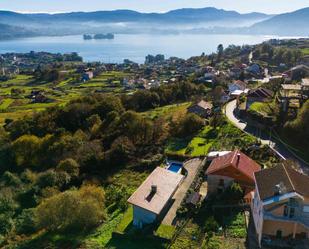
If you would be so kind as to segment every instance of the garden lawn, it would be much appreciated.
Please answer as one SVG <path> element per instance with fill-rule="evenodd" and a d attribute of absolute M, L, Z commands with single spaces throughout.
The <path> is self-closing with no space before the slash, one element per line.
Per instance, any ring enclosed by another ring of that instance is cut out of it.
<path fill-rule="evenodd" d="M 272 116 L 276 113 L 278 108 L 274 102 L 268 103 L 255 102 L 250 106 L 249 111 L 257 113 L 263 116 Z"/>
<path fill-rule="evenodd" d="M 124 214 L 122 218 L 115 231 L 120 233 L 124 233 L 125 231 L 133 221 L 133 209 L 132 205 L 130 205 L 126 212 Z"/>
<path fill-rule="evenodd" d="M 170 140 L 166 148 L 165 153 L 170 154 L 182 155 L 186 155 L 194 157 L 204 156 L 207 155 L 215 139 L 215 137 L 213 133 L 213 128 L 209 126 L 205 126 L 196 136 L 191 139 L 181 139 L 175 138 Z"/>
<path fill-rule="evenodd" d="M 155 233 L 157 237 L 158 236 L 162 238 L 171 239 L 173 236 L 175 232 L 175 227 L 173 226 L 161 224 L 158 228 Z"/>
<path fill-rule="evenodd" d="M 98 228 L 96 229 L 94 233 L 89 235 L 85 240 L 84 245 L 85 243 L 85 247 L 90 249 L 98 247 L 99 248 L 105 248 L 106 244 L 112 239 L 112 234 L 123 218 L 124 214 L 120 213 L 117 209 L 111 216 L 108 221 L 107 221 Z"/>

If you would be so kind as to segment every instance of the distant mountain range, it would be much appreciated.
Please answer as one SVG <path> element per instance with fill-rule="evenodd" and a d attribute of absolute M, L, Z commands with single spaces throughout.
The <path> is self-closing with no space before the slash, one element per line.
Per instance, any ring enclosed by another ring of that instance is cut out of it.
<path fill-rule="evenodd" d="M 0 39 L 8 39 L 19 38 L 35 36 L 38 34 L 32 31 L 20 27 L 3 24 L 0 23 L 0 31 L 1 29 Z"/>
<path fill-rule="evenodd" d="M 95 12 L 78 12 L 55 14 L 24 14 L 7 11 L 0 11 L 0 23 L 21 24 L 43 22 L 110 22 L 114 23 L 121 22 L 157 22 L 180 23 L 187 23 L 189 22 L 196 23 L 223 20 L 233 20 L 237 21 L 242 20 L 264 20 L 272 16 L 261 13 L 257 13 L 241 14 L 235 11 L 226 11 L 221 9 L 211 8 L 202 8 L 200 9 L 180 9 L 171 11 L 164 13 L 142 13 L 130 10 L 99 11 Z"/>
<path fill-rule="evenodd" d="M 213 8 L 189 9 L 174 10 L 164 13 L 142 13 L 130 10 L 101 11 L 93 12 L 78 12 L 55 14 L 25 14 L 7 11 L 0 11 L 0 24 L 4 25 L 9 35 L 4 32 L 0 33 L 0 38 L 7 36 L 17 37 L 39 35 L 68 35 L 88 33 L 105 33 L 109 32 L 114 33 L 151 33 L 156 34 L 177 33 L 181 32 L 194 33 L 233 33 L 285 35 L 309 35 L 309 26 L 307 25 L 309 20 L 309 8 L 302 9 L 294 12 L 278 15 L 269 15 L 255 12 L 246 14 L 241 14 L 235 11 L 229 11 Z"/>
<path fill-rule="evenodd" d="M 267 20 L 257 23 L 250 27 L 250 31 L 252 32 L 264 34 L 290 35 L 291 36 L 298 35 L 302 35 L 309 36 L 309 7 L 307 8 L 301 9 L 294 12 L 282 14 L 273 17 Z"/>

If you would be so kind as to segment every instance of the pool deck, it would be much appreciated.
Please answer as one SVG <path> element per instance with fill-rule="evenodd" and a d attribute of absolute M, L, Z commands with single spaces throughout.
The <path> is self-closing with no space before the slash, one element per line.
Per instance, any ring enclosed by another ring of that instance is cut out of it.
<path fill-rule="evenodd" d="M 176 214 L 177 210 L 185 197 L 187 192 L 195 178 L 195 177 L 199 170 L 202 165 L 202 160 L 197 158 L 189 161 L 185 163 L 183 167 L 188 171 L 188 175 L 187 176 L 179 187 L 178 189 L 172 198 L 174 201 L 172 205 L 162 221 L 162 224 L 169 225 L 175 225 L 176 221 Z"/>

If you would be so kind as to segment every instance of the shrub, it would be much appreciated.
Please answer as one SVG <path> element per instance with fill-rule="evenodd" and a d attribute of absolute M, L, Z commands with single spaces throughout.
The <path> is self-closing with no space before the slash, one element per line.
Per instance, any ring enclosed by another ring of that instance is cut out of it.
<path fill-rule="evenodd" d="M 65 172 L 72 178 L 78 177 L 79 173 L 79 164 L 73 159 L 70 158 L 60 161 L 58 165 L 57 164 L 57 169 Z"/>
<path fill-rule="evenodd" d="M 78 190 L 69 190 L 51 197 L 43 201 L 35 210 L 36 220 L 38 228 L 43 228 L 49 231 L 57 231 L 70 229 L 71 230 L 85 230 L 100 224 L 106 217 L 104 209 L 105 197 L 104 191 L 101 188 L 93 186 L 84 186 Z"/>
<path fill-rule="evenodd" d="M 14 224 L 12 219 L 10 215 L 7 213 L 4 213 L 0 214 L 0 234 L 5 235 L 9 233 L 13 227 Z"/>
<path fill-rule="evenodd" d="M 34 232 L 35 232 L 35 216 L 34 209 L 24 209 L 20 215 L 16 218 L 16 230 L 18 234 L 30 234 Z"/>

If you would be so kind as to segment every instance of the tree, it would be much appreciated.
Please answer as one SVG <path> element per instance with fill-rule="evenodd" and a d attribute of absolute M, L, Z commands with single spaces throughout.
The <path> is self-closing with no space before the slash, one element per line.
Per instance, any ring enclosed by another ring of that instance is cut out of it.
<path fill-rule="evenodd" d="M 128 137 L 122 136 L 120 137 L 119 137 L 112 143 L 111 148 L 108 154 L 109 156 L 109 160 L 120 164 L 124 163 L 132 156 L 134 151 L 135 151 L 135 147 L 134 145 Z"/>
<path fill-rule="evenodd" d="M 79 173 L 79 164 L 73 159 L 71 158 L 70 158 L 60 161 L 58 165 L 57 166 L 57 170 L 66 172 L 72 178 L 74 178 L 78 177 Z"/>
<path fill-rule="evenodd" d="M 177 137 L 182 136 L 187 137 L 192 135 L 198 132 L 204 125 L 204 120 L 197 115 L 192 113 L 189 113 L 184 116 L 179 116 L 176 120 L 172 120 L 170 126 L 170 131 L 173 135 Z"/>
<path fill-rule="evenodd" d="M 308 130 L 309 124 L 309 101 L 306 101 L 306 102 L 299 111 L 296 119 L 292 121 L 287 122 L 284 127 L 285 134 L 287 134 L 291 140 L 292 141 L 297 144 L 301 144 L 304 146 L 308 146 L 309 144 L 309 128 Z"/>
<path fill-rule="evenodd" d="M 40 148 L 41 142 L 39 138 L 33 135 L 24 135 L 19 138 L 13 142 L 13 148 L 12 146 L 13 151 L 14 151 L 16 164 L 19 166 L 31 167 L 38 166 L 39 161 L 38 160 L 38 153 Z"/>
<path fill-rule="evenodd" d="M 69 229 L 72 230 L 84 230 L 98 225 L 105 220 L 106 216 L 104 209 L 105 195 L 102 188 L 94 186 L 84 186 L 77 190 L 69 190 L 42 201 L 42 203 L 36 208 L 35 213 L 37 227 L 40 229 L 45 229 L 49 231 L 61 231 Z"/>
<path fill-rule="evenodd" d="M 34 209 L 24 209 L 20 215 L 16 218 L 16 227 L 17 233 L 22 234 L 30 234 L 34 232 L 35 232 L 35 216 Z"/>
<path fill-rule="evenodd" d="M 224 49 L 223 45 L 221 44 L 219 44 L 217 48 L 217 55 L 218 61 L 220 61 L 223 55 Z"/>

